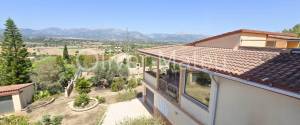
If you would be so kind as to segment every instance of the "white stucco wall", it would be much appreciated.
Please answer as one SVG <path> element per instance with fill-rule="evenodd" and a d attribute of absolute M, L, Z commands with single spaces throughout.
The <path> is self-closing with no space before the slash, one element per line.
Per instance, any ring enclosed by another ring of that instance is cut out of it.
<path fill-rule="evenodd" d="M 145 82 L 153 87 L 154 87 L 158 86 L 156 84 L 157 80 L 156 82 L 156 77 L 154 77 L 146 72 L 144 73 L 145 77 L 144 78 Z"/>
<path fill-rule="evenodd" d="M 220 86 L 219 93 L 216 116 L 216 125 L 298 125 L 300 122 L 300 100 L 290 97 L 262 89 L 247 85 L 234 81 L 228 80 L 223 78 L 219 78 L 220 82 Z"/>
<path fill-rule="evenodd" d="M 21 93 L 20 94 L 20 99 L 22 107 L 23 108 L 25 108 L 28 104 L 32 102 L 32 100 L 34 93 L 34 85 L 30 85 L 32 86 L 29 86 L 25 88 L 23 88 Z"/>
<path fill-rule="evenodd" d="M 20 96 L 17 92 L 17 94 L 12 95 L 13 104 L 14 106 L 14 110 L 17 112 L 21 111 L 22 107 L 22 105 L 20 100 Z"/>
<path fill-rule="evenodd" d="M 177 107 L 171 103 L 159 94 L 155 94 L 155 107 L 174 125 L 197 125 L 199 124 L 192 119 L 192 118 L 187 115 Z"/>
<path fill-rule="evenodd" d="M 266 35 L 260 34 L 254 34 L 246 33 L 242 33 L 241 36 L 240 40 L 241 39 L 240 47 L 241 46 L 256 47 L 265 47 L 266 45 Z"/>
<path fill-rule="evenodd" d="M 150 86 L 146 84 L 145 83 L 145 87 L 146 87 L 154 93 L 154 105 L 157 109 L 161 113 L 174 125 L 200 125 L 195 121 L 178 107 L 173 104 L 166 99 L 166 98 L 161 95 L 155 90 Z"/>
<path fill-rule="evenodd" d="M 184 96 L 182 96 L 181 101 L 181 105 L 182 109 L 183 109 L 190 114 L 199 121 L 200 121 L 205 125 L 209 125 L 209 111 L 203 108 L 202 108 L 198 105 L 191 101 L 187 98 Z"/>
<path fill-rule="evenodd" d="M 238 47 L 240 42 L 240 35 L 238 32 L 237 34 L 233 34 L 218 38 L 205 41 L 197 43 L 196 45 L 195 43 L 195 46 L 212 47 L 225 48 L 229 48 L 234 49 Z"/>

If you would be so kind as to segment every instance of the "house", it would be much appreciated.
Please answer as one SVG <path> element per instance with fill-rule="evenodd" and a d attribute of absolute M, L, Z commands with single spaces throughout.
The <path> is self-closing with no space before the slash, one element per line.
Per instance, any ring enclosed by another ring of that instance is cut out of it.
<path fill-rule="evenodd" d="M 297 38 L 297 35 L 292 33 L 288 33 L 270 32 L 254 30 L 245 29 L 241 29 L 239 30 L 233 31 L 218 35 L 199 40 L 189 44 L 190 45 L 208 47 L 216 47 L 225 48 L 238 49 L 240 46 L 245 47 L 259 47 L 280 48 L 296 48 L 300 47 L 300 38 Z"/>
<path fill-rule="evenodd" d="M 144 77 L 143 81 L 144 89 L 144 102 L 153 112 L 153 114 L 161 116 L 170 124 L 177 125 L 295 125 L 300 123 L 300 51 L 296 49 L 289 51 L 240 50 L 242 49 L 207 47 L 198 46 L 196 42 L 188 45 L 182 45 L 164 46 L 141 49 L 138 50 L 144 57 L 143 73 Z M 237 42 L 237 46 L 241 42 Z M 151 64 L 148 60 L 152 60 Z"/>
<path fill-rule="evenodd" d="M 34 85 L 31 83 L 27 83 L 29 84 L 20 84 L 5 86 L 1 86 L 0 89 L 0 114 L 2 114 L 12 112 L 16 112 L 20 111 L 24 108 L 30 103 L 32 102 L 32 98 L 34 93 Z"/>

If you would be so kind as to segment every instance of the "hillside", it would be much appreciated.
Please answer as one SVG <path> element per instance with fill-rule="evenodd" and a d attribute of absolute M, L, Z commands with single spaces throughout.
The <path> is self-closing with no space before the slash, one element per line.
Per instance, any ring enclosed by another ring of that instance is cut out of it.
<path fill-rule="evenodd" d="M 127 39 L 130 41 L 147 41 L 168 42 L 189 42 L 200 39 L 205 38 L 205 35 L 195 34 L 166 34 L 162 33 L 148 34 L 144 34 L 140 32 L 135 31 L 131 31 L 127 32 L 126 30 L 114 29 L 87 29 L 85 28 L 71 29 L 51 28 L 47 28 L 47 29 L 36 30 L 30 29 L 21 29 L 22 35 L 26 38 L 62 38 L 83 39 L 99 40 L 120 41 L 126 41 Z M 0 37 L 2 36 L 4 30 L 0 28 Z"/>

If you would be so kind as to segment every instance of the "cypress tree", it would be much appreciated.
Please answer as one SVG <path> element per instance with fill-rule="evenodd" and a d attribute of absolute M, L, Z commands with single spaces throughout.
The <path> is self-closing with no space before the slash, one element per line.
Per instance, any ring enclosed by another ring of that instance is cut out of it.
<path fill-rule="evenodd" d="M 64 46 L 63 55 L 63 59 L 67 61 L 69 64 L 70 62 L 70 57 L 68 53 L 68 49 L 66 43 Z"/>
<path fill-rule="evenodd" d="M 12 19 L 8 19 L 5 24 L 6 28 L 4 32 L 4 39 L 1 45 L 2 47 L 2 51 L 0 56 L 1 66 L 0 72 L 2 76 L 1 78 L 0 76 L 0 81 L 1 85 L 21 84 L 24 83 L 30 82 L 31 61 L 27 58 L 29 54 L 25 45 L 22 39 L 22 36 L 17 27 Z"/>

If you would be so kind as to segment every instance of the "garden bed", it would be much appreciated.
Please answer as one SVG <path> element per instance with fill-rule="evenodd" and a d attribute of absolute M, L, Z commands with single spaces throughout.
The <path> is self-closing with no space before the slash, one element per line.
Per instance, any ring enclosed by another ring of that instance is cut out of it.
<path fill-rule="evenodd" d="M 75 107 L 74 105 L 74 101 L 69 102 L 68 105 L 71 109 L 73 111 L 77 112 L 81 112 L 89 110 L 94 108 L 99 104 L 97 99 L 95 98 L 90 98 L 90 100 L 89 104 L 85 105 L 87 106 L 81 107 Z"/>
<path fill-rule="evenodd" d="M 32 110 L 32 109 L 36 109 L 42 107 L 44 107 L 54 102 L 55 100 L 54 96 L 53 98 L 43 99 L 45 100 L 38 101 L 30 105 L 23 109 L 21 110 L 23 111 L 27 111 L 25 112 Z"/>

